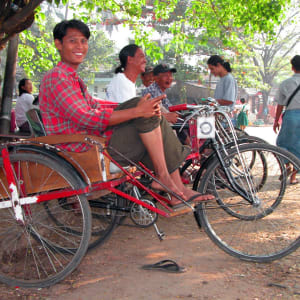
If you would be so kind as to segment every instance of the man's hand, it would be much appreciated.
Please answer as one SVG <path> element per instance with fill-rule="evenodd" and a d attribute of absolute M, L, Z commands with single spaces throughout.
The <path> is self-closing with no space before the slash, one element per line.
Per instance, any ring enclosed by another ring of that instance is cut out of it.
<path fill-rule="evenodd" d="M 279 132 L 280 126 L 280 125 L 277 119 L 277 121 L 276 121 L 275 119 L 273 126 L 273 130 L 276 134 L 278 130 Z"/>
<path fill-rule="evenodd" d="M 143 96 L 136 107 L 136 112 L 137 116 L 135 117 L 141 117 L 148 118 L 153 116 L 156 115 L 160 116 L 161 114 L 160 107 L 159 103 L 160 105 L 161 100 L 165 98 L 166 96 L 167 95 L 162 95 L 152 99 L 150 94 L 145 94 L 147 95 Z"/>
<path fill-rule="evenodd" d="M 166 119 L 169 122 L 173 124 L 175 124 L 177 121 L 179 115 L 175 112 L 171 112 L 167 113 L 163 113 L 163 115 Z"/>

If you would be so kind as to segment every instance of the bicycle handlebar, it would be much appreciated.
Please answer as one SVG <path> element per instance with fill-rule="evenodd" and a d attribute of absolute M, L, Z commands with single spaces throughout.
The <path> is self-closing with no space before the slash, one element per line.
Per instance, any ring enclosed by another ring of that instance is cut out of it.
<path fill-rule="evenodd" d="M 189 109 L 186 107 L 189 105 L 185 104 L 180 104 L 178 105 L 170 106 L 169 109 L 170 112 L 173 112 L 181 110 L 185 110 Z"/>
<path fill-rule="evenodd" d="M 201 101 L 203 101 L 203 104 L 181 104 L 170 106 L 169 109 L 170 112 L 174 112 L 182 110 L 191 110 L 196 109 L 202 107 L 203 107 L 204 104 L 212 106 L 214 106 L 217 104 L 215 99 L 208 97 L 210 98 L 202 98 Z"/>

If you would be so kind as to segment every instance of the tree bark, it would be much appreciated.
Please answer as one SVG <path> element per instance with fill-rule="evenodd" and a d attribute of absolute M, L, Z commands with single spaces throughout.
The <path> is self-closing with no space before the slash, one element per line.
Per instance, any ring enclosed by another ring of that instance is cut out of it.
<path fill-rule="evenodd" d="M 11 111 L 12 107 L 13 91 L 15 82 L 16 70 L 17 57 L 18 47 L 19 36 L 15 35 L 9 42 L 8 47 L 6 65 L 5 69 L 5 73 L 3 83 L 3 90 L 1 107 L 0 120 L 0 132 L 3 134 L 8 134 L 10 130 Z"/>

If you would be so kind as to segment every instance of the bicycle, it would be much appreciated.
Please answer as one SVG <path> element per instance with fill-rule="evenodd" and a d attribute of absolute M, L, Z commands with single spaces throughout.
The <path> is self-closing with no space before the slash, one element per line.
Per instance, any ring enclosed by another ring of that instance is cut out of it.
<path fill-rule="evenodd" d="M 270 145 L 257 143 L 239 145 L 235 138 L 234 147 L 227 147 L 217 135 L 212 141 L 215 153 L 205 171 L 193 186 L 201 193 L 211 192 L 216 196 L 216 200 L 194 205 L 187 202 L 176 195 L 185 205 L 185 209 L 175 210 L 169 206 L 169 199 L 149 189 L 142 174 L 146 174 L 146 179 L 157 180 L 151 171 L 146 169 L 143 165 L 128 161 L 130 169 L 125 168 L 109 157 L 104 146 L 103 139 L 92 136 L 47 136 L 17 143 L 2 144 L 2 157 L 0 161 L 0 224 L 1 245 L 0 250 L 0 280 L 8 285 L 30 287 L 45 287 L 59 282 L 76 268 L 87 251 L 90 242 L 92 217 L 89 206 L 97 205 L 102 209 L 111 224 L 116 225 L 119 217 L 129 214 L 136 225 L 144 227 L 153 225 L 159 238 L 164 239 L 164 233 L 159 230 L 156 224 L 157 216 L 172 217 L 188 212 L 193 212 L 198 225 L 204 229 L 213 242 L 226 252 L 241 259 L 252 261 L 271 261 L 289 254 L 300 246 L 300 218 L 298 201 L 289 198 L 299 192 L 298 187 L 287 185 L 287 174 L 284 165 L 288 160 L 299 171 L 300 162 L 297 158 L 286 151 Z M 71 154 L 61 150 L 58 145 L 73 142 L 87 143 L 92 147 L 87 153 Z M 194 121 L 200 115 L 222 113 L 216 105 L 194 106 Z M 251 167 L 246 157 L 253 157 L 253 153 L 258 154 Z M 110 171 L 111 162 L 120 169 L 115 173 Z M 145 198 L 140 191 L 149 194 L 152 198 Z M 263 184 L 257 185 L 261 180 L 262 175 L 266 177 Z M 89 163 L 89 167 L 81 168 L 85 163 Z M 223 185 L 217 184 L 218 180 L 222 180 Z M 243 234 L 236 235 L 243 228 Z M 115 217 L 109 217 L 113 211 Z M 288 218 L 293 213 L 295 218 Z M 272 202 L 270 206 L 268 200 Z"/>

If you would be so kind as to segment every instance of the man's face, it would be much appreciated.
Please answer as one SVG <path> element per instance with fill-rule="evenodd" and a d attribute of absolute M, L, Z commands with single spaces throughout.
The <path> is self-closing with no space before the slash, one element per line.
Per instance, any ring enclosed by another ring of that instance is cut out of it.
<path fill-rule="evenodd" d="M 143 83 L 145 87 L 147 87 L 152 84 L 154 80 L 153 79 L 153 72 L 148 72 L 150 73 L 147 73 L 142 76 L 141 77 Z"/>
<path fill-rule="evenodd" d="M 127 60 L 127 64 L 131 64 L 139 73 L 141 73 L 145 71 L 146 63 L 146 58 L 144 53 L 142 49 L 140 48 L 139 47 L 136 51 L 135 55 L 133 57 L 129 56 L 128 56 Z"/>
<path fill-rule="evenodd" d="M 63 38 L 62 42 L 56 38 L 55 45 L 59 52 L 61 57 L 61 61 L 67 64 L 74 69 L 77 70 L 78 66 L 82 63 L 88 51 L 88 40 L 78 29 L 69 28 L 66 35 Z"/>
<path fill-rule="evenodd" d="M 217 65 L 218 66 L 216 66 L 209 64 L 208 63 L 208 67 L 210 71 L 215 77 L 220 76 L 220 72 L 222 72 L 222 66 L 219 62 Z"/>
<path fill-rule="evenodd" d="M 155 80 L 158 85 L 162 91 L 165 91 L 168 87 L 169 89 L 173 81 L 173 76 L 172 72 L 168 71 L 169 72 L 159 73 L 159 74 L 155 76 Z"/>

